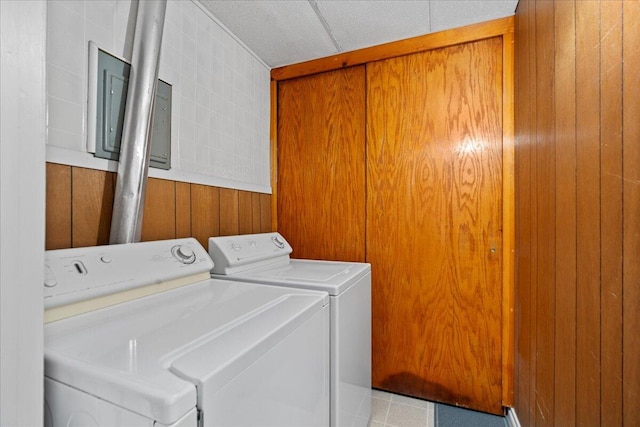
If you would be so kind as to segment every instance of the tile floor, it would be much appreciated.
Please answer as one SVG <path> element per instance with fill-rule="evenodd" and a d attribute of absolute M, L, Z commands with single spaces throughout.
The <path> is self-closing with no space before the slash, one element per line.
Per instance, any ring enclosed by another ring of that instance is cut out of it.
<path fill-rule="evenodd" d="M 399 395 L 377 390 L 373 390 L 372 395 L 372 412 L 369 427 L 435 427 L 435 404 L 431 402 Z"/>

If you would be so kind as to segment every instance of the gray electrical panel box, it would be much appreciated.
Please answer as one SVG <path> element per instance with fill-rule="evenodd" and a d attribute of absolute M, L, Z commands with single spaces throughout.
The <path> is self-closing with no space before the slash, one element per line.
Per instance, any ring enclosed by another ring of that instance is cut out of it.
<path fill-rule="evenodd" d="M 96 133 L 95 156 L 112 160 L 118 160 L 121 142 L 130 68 L 129 64 L 98 49 L 97 115 L 96 120 Z M 170 169 L 171 103 L 172 89 L 170 85 L 159 79 L 154 107 L 153 126 L 151 141 L 150 166 L 163 169 Z"/>

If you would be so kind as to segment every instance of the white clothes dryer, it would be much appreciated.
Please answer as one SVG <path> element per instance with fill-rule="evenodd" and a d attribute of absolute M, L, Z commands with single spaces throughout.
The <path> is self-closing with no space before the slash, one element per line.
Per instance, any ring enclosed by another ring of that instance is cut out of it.
<path fill-rule="evenodd" d="M 214 262 L 212 277 L 222 279 L 298 289 L 321 290 L 329 293 L 331 302 L 331 427 L 367 426 L 371 413 L 371 265 L 365 263 L 291 259 L 292 248 L 279 232 L 248 235 L 213 237 L 209 239 L 209 253 Z"/>
<path fill-rule="evenodd" d="M 45 255 L 45 425 L 50 426 L 246 426 L 324 426 L 329 426 L 329 296 L 323 292 L 287 289 L 211 279 L 210 272 L 213 265 L 207 253 L 194 238 L 49 251 Z"/>

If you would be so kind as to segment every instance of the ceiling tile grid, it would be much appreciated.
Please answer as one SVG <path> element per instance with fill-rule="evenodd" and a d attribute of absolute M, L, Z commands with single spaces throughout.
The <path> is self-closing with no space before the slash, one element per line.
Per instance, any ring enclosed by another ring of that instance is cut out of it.
<path fill-rule="evenodd" d="M 432 14 L 431 25 L 431 31 L 435 32 L 505 17 L 513 15 L 518 1 L 506 0 L 430 0 Z"/>
<path fill-rule="evenodd" d="M 199 2 L 207 9 L 257 56 L 272 68 L 319 58 L 434 32 L 513 15 L 517 4 L 517 0 L 194 0 Z"/>
<path fill-rule="evenodd" d="M 365 47 L 377 45 L 414 36 L 430 33 L 430 5 L 428 1 L 371 1 L 351 0 L 345 1 L 325 0 L 317 2 L 319 9 L 331 28 L 336 39 L 343 51 L 351 51 Z"/>

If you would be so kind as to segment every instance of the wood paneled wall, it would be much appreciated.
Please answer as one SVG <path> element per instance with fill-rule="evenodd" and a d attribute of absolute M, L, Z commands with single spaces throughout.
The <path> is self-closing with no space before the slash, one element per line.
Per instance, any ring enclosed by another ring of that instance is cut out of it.
<path fill-rule="evenodd" d="M 259 233 L 271 231 L 271 195 L 160 179 L 149 178 L 146 193 L 141 240 L 145 241 L 177 238 L 193 236 L 207 249 L 209 236 Z M 47 163 L 46 231 L 46 250 L 108 244 L 116 177 L 116 173 L 57 164 Z"/>
<path fill-rule="evenodd" d="M 516 15 L 516 123 L 516 344 L 515 407 L 522 426 L 636 426 L 640 417 L 640 90 L 640 3 L 636 1 L 563 1 L 520 0 Z"/>

